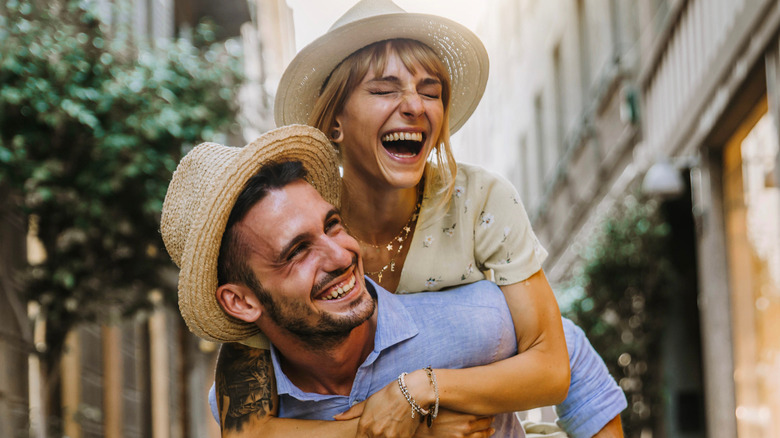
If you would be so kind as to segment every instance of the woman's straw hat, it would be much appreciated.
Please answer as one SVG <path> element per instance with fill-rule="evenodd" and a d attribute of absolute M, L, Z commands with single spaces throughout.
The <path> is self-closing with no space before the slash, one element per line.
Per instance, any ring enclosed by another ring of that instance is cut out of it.
<path fill-rule="evenodd" d="M 478 37 L 466 27 L 446 18 L 426 14 L 408 13 L 389 0 L 362 0 L 344 14 L 325 34 L 302 49 L 285 70 L 278 87 L 275 102 L 275 119 L 277 126 L 295 123 L 306 124 L 324 82 L 338 64 L 352 53 L 370 44 L 384 40 L 404 38 L 422 42 L 437 52 L 450 74 L 452 88 L 449 126 L 451 134 L 458 130 L 472 114 L 483 95 L 488 78 L 489 63 L 486 49 Z"/>
<path fill-rule="evenodd" d="M 259 331 L 254 324 L 241 321 L 226 314 L 216 300 L 218 256 L 224 230 L 235 201 L 247 182 L 266 163 L 299 160 L 307 171 L 307 181 L 331 204 L 339 206 L 340 182 L 335 151 L 326 137 L 318 130 L 309 126 L 293 125 L 270 131 L 244 147 L 232 147 L 211 143 L 204 143 L 196 147 L 182 159 L 173 175 L 162 209 L 161 232 L 166 248 L 174 262 L 180 268 L 178 292 L 180 312 L 191 331 L 202 338 L 218 342 L 231 342 L 245 339 Z"/>

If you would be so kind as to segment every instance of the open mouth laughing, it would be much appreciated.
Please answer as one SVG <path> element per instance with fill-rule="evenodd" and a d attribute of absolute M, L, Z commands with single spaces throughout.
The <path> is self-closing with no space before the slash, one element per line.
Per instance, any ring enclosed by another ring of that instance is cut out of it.
<path fill-rule="evenodd" d="M 392 132 L 382 136 L 381 140 L 384 148 L 392 155 L 399 158 L 410 158 L 415 157 L 422 151 L 424 143 L 424 135 L 420 132 Z"/>
<path fill-rule="evenodd" d="M 356 280 L 354 272 L 347 281 L 342 284 L 333 287 L 328 291 L 320 296 L 318 299 L 323 301 L 327 300 L 331 300 L 338 299 L 343 297 L 347 294 L 355 287 Z"/>

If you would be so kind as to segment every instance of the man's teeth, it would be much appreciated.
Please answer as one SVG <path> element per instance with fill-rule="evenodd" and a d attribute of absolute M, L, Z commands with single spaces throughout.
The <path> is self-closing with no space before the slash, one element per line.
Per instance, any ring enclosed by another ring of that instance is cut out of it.
<path fill-rule="evenodd" d="M 342 297 L 348 293 L 354 286 L 356 281 L 354 274 L 347 283 L 343 286 L 338 287 L 329 294 L 324 295 L 321 299 L 324 300 L 328 300 L 337 299 Z"/>
<path fill-rule="evenodd" d="M 395 132 L 387 134 L 382 137 L 382 141 L 389 141 L 408 140 L 422 142 L 422 133 L 418 132 Z"/>

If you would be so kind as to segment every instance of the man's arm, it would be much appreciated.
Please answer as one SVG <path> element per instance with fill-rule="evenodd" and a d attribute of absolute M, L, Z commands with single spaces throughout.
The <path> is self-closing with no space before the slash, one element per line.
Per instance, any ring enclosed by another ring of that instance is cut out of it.
<path fill-rule="evenodd" d="M 623 438 L 624 436 L 620 415 L 617 415 L 604 426 L 593 438 Z"/>
<path fill-rule="evenodd" d="M 582 329 L 566 318 L 562 318 L 570 359 L 570 364 L 572 372 L 569 393 L 565 401 L 556 407 L 556 411 L 559 416 L 558 422 L 573 438 L 586 437 L 610 438 L 623 436 L 619 415 L 627 406 L 626 397 L 611 375 L 604 361 L 591 344 Z"/>
<path fill-rule="evenodd" d="M 217 403 L 222 430 L 240 432 L 248 422 L 278 415 L 278 398 L 276 394 L 274 374 L 269 350 L 254 349 L 237 343 L 227 343 L 222 346 L 217 363 L 216 376 Z"/>
<path fill-rule="evenodd" d="M 276 392 L 273 366 L 269 350 L 256 349 L 236 343 L 227 343 L 221 347 L 216 370 L 216 391 L 218 408 L 223 438 L 256 437 L 260 432 L 265 436 L 308 436 L 334 437 L 355 436 L 358 420 L 342 421 L 327 421 L 284 419 L 278 418 L 278 397 Z"/>

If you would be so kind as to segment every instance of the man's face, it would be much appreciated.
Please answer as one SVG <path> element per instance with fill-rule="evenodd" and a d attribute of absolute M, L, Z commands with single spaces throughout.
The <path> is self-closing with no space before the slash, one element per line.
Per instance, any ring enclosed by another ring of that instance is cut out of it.
<path fill-rule="evenodd" d="M 329 339 L 341 338 L 372 316 L 376 304 L 366 289 L 359 254 L 359 245 L 346 231 L 337 210 L 322 198 L 310 184 L 299 180 L 277 190 L 272 190 L 250 210 L 243 220 L 236 225 L 249 250 L 248 263 L 263 289 L 258 293 L 268 295 L 262 303 L 264 312 L 276 325 L 308 343 L 325 342 Z"/>

